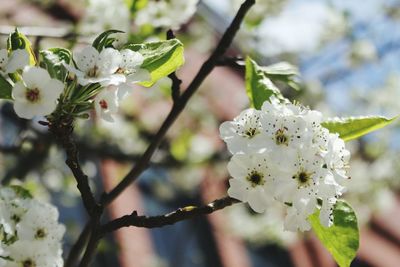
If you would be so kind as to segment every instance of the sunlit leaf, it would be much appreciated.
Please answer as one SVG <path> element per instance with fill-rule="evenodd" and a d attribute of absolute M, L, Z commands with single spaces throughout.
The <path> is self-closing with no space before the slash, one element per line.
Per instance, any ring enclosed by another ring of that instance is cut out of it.
<path fill-rule="evenodd" d="M 152 86 L 155 82 L 162 78 L 167 76 L 179 68 L 184 62 L 183 48 L 183 44 L 179 40 L 175 39 L 163 41 L 143 44 L 131 44 L 125 47 L 142 54 L 144 58 L 144 61 L 141 67 L 149 71 L 151 77 L 151 81 L 146 81 L 139 84 L 148 87 Z"/>
<path fill-rule="evenodd" d="M 8 39 L 7 40 L 7 48 L 9 52 L 20 49 L 25 49 L 28 53 L 30 57 L 29 62 L 30 65 L 35 65 L 37 61 L 33 51 L 31 43 L 25 35 L 19 32 L 17 28 L 16 28 L 14 32 L 10 34 Z"/>
<path fill-rule="evenodd" d="M 322 243 L 332 255 L 340 267 L 349 267 L 356 254 L 359 247 L 359 230 L 356 215 L 351 206 L 344 201 L 339 200 L 334 207 L 333 213 L 334 219 L 334 224 L 330 227 L 325 227 L 320 223 L 319 214 L 319 210 L 308 218 L 316 235 Z"/>
<path fill-rule="evenodd" d="M 267 76 L 261 67 L 253 60 L 248 56 L 246 59 L 246 66 L 245 79 L 246 91 L 250 101 L 251 106 L 257 109 L 261 109 L 262 104 L 267 100 L 269 100 L 271 96 L 275 96 L 279 98 L 283 98 L 279 90 Z"/>
<path fill-rule="evenodd" d="M 63 48 L 51 48 L 46 50 L 40 51 L 41 61 L 41 66 L 47 69 L 51 77 L 54 78 L 64 81 L 68 73 L 66 69 L 63 65 L 62 63 L 64 62 L 67 64 L 69 64 L 71 60 L 72 56 L 71 52 L 67 49 Z"/>
<path fill-rule="evenodd" d="M 379 116 L 368 116 L 366 117 L 358 117 L 340 118 L 336 118 L 323 122 L 322 126 L 328 129 L 332 133 L 338 133 L 341 138 L 345 141 L 353 140 L 369 133 L 382 128 L 392 123 L 398 117 L 391 118 L 387 118 Z"/>

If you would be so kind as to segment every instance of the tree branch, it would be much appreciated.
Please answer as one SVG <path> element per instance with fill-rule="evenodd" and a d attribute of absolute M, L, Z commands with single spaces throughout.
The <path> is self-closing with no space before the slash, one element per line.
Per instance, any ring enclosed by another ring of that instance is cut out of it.
<path fill-rule="evenodd" d="M 115 231 L 121 228 L 126 227 L 134 226 L 138 227 L 153 228 L 162 227 L 167 225 L 171 225 L 175 223 L 195 217 L 212 213 L 216 211 L 240 202 L 238 200 L 228 197 L 223 197 L 225 198 L 218 199 L 206 205 L 200 207 L 192 206 L 185 207 L 164 215 L 156 216 L 152 217 L 142 216 L 137 215 L 136 211 L 129 215 L 126 215 L 109 222 L 101 227 L 101 233 L 105 234 L 111 232 Z"/>
<path fill-rule="evenodd" d="M 207 76 L 208 76 L 217 64 L 219 60 L 224 54 L 232 42 L 234 37 L 239 29 L 242 22 L 248 10 L 255 4 L 255 0 L 246 0 L 241 6 L 232 22 L 222 37 L 216 48 L 209 58 L 204 63 L 193 80 L 185 91 L 174 104 L 170 112 L 149 146 L 137 163 L 131 170 L 122 180 L 119 184 L 101 199 L 101 204 L 106 205 L 110 203 L 135 180 L 139 177 L 139 176 L 147 167 L 152 156 L 163 139 L 166 133 L 185 107 L 191 97 L 198 89 Z"/>
<path fill-rule="evenodd" d="M 176 72 L 174 72 L 168 75 L 172 82 L 171 91 L 172 98 L 174 102 L 178 101 L 180 96 L 180 86 L 182 82 L 182 80 L 181 80 L 177 77 Z M 167 31 L 167 40 L 173 39 L 176 38 L 172 30 L 171 29 Z"/>
<path fill-rule="evenodd" d="M 77 187 L 80 192 L 83 203 L 88 213 L 91 217 L 100 212 L 101 207 L 97 203 L 91 190 L 88 180 L 88 176 L 83 172 L 79 162 L 78 155 L 78 151 L 75 143 L 72 137 L 73 127 L 72 125 L 73 123 L 72 119 L 60 119 L 56 121 L 49 122 L 49 129 L 53 134 L 64 149 L 66 153 L 66 163 L 71 170 L 77 183 Z"/>

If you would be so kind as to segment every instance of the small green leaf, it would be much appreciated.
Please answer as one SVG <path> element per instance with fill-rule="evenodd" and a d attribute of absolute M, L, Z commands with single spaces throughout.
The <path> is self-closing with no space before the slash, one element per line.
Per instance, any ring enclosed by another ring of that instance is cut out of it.
<path fill-rule="evenodd" d="M 148 0 L 125 0 L 125 2 L 129 9 L 132 16 L 134 17 L 138 11 L 146 6 L 148 2 Z"/>
<path fill-rule="evenodd" d="M 298 90 L 300 89 L 300 83 L 299 79 L 300 75 L 299 71 L 297 67 L 287 62 L 280 62 L 275 64 L 264 67 L 261 67 L 262 70 L 268 78 L 269 78 L 273 81 L 281 81 L 293 88 L 293 89 Z"/>
<path fill-rule="evenodd" d="M 117 33 L 123 33 L 123 31 L 117 30 L 107 30 L 99 35 L 93 42 L 92 46 L 95 48 L 100 52 L 103 48 L 112 47 L 112 43 L 117 39 L 109 36 L 112 34 Z"/>
<path fill-rule="evenodd" d="M 247 57 L 246 60 L 245 83 L 246 87 L 246 91 L 250 101 L 251 106 L 257 109 L 261 109 L 262 104 L 266 101 L 270 99 L 271 96 L 275 96 L 279 98 L 283 98 L 279 90 L 272 82 L 267 76 L 261 67 L 254 61 L 249 57 Z"/>
<path fill-rule="evenodd" d="M 387 118 L 379 116 L 368 116 L 366 117 L 359 117 L 339 118 L 331 119 L 321 123 L 323 127 L 327 128 L 331 133 L 338 133 L 341 138 L 345 141 L 349 141 L 358 138 L 371 132 L 382 128 L 390 124 L 397 119 L 397 116 L 393 118 Z"/>
<path fill-rule="evenodd" d="M 43 67 L 47 69 L 51 77 L 59 80 L 64 81 L 67 76 L 67 71 L 63 64 L 64 61 L 67 64 L 69 64 L 71 60 L 72 56 L 71 52 L 67 49 L 63 48 L 51 48 L 46 50 L 40 51 L 41 61 L 41 67 Z"/>
<path fill-rule="evenodd" d="M 1 74 L 0 77 L 0 99 L 12 99 L 12 86 Z"/>
<path fill-rule="evenodd" d="M 162 78 L 167 76 L 179 68 L 184 62 L 183 48 L 183 44 L 179 40 L 175 39 L 151 43 L 143 44 L 131 44 L 125 47 L 127 48 L 140 53 L 144 56 L 144 61 L 141 68 L 148 70 L 151 76 L 151 81 L 147 81 L 140 83 L 142 85 L 146 87 L 150 87 L 157 81 Z"/>
<path fill-rule="evenodd" d="M 29 191 L 22 187 L 17 185 L 13 185 L 9 186 L 15 193 L 18 197 L 25 199 L 27 198 L 29 199 L 33 198 L 33 197 Z"/>
<path fill-rule="evenodd" d="M 319 210 L 308 218 L 309 222 L 310 222 L 315 233 L 322 243 L 332 255 L 340 267 L 349 267 L 356 254 L 359 247 L 359 232 L 356 215 L 351 206 L 344 201 L 340 200 L 335 204 L 333 212 L 334 220 L 332 227 L 325 227 L 320 223 L 319 214 Z"/>
<path fill-rule="evenodd" d="M 17 28 L 16 28 L 14 32 L 10 34 L 8 39 L 7 42 L 7 48 L 9 52 L 20 49 L 25 49 L 28 53 L 30 57 L 29 64 L 32 65 L 36 65 L 37 61 L 33 51 L 31 43 L 25 35 L 19 32 Z"/>

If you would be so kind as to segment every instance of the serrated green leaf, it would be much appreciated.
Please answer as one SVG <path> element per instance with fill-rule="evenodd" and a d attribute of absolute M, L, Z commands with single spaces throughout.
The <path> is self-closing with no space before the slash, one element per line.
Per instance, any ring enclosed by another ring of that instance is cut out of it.
<path fill-rule="evenodd" d="M 371 132 L 382 128 L 390 124 L 397 119 L 397 116 L 393 118 L 388 118 L 380 116 L 368 116 L 366 117 L 359 117 L 339 118 L 331 119 L 321 123 L 323 127 L 327 128 L 331 133 L 338 133 L 341 138 L 345 141 L 349 141 L 358 138 Z"/>
<path fill-rule="evenodd" d="M 116 39 L 112 37 L 109 36 L 112 34 L 119 33 L 123 33 L 123 31 L 117 30 L 111 29 L 113 30 L 108 30 L 100 34 L 93 42 L 92 46 L 97 50 L 100 52 L 103 48 L 112 47 L 112 44 Z"/>
<path fill-rule="evenodd" d="M 17 28 L 16 28 L 14 32 L 10 34 L 8 39 L 7 40 L 7 48 L 9 52 L 20 49 L 24 49 L 28 52 L 30 60 L 29 59 L 29 64 L 32 65 L 36 65 L 37 61 L 34 53 L 32 47 L 31 43 L 25 35 L 19 32 Z"/>
<path fill-rule="evenodd" d="M 335 204 L 333 212 L 334 220 L 332 227 L 325 227 L 320 223 L 319 214 L 319 210 L 308 218 L 316 235 L 325 247 L 332 255 L 340 267 L 349 267 L 356 254 L 359 247 L 359 230 L 356 215 L 351 206 L 344 201 L 340 200 Z"/>
<path fill-rule="evenodd" d="M 1 74 L 0 77 L 0 99 L 12 99 L 12 86 Z"/>
<path fill-rule="evenodd" d="M 10 185 L 9 188 L 10 188 L 14 191 L 17 196 L 24 199 L 29 198 L 29 199 L 33 198 L 33 197 L 29 191 L 22 187 L 17 185 Z"/>
<path fill-rule="evenodd" d="M 146 87 L 150 87 L 157 81 L 162 78 L 167 76 L 176 70 L 183 65 L 184 61 L 183 48 L 183 44 L 179 40 L 175 39 L 170 40 L 150 43 L 144 44 L 131 44 L 125 47 L 127 48 L 140 53 L 144 56 L 144 61 L 140 68 L 148 70 L 151 76 L 151 81 L 147 81 L 140 83 L 142 85 Z"/>
<path fill-rule="evenodd" d="M 249 57 L 247 57 L 246 60 L 245 83 L 246 87 L 246 92 L 249 98 L 251 106 L 257 109 L 261 109 L 262 104 L 266 101 L 270 99 L 271 96 L 275 96 L 279 98 L 283 98 L 279 90 L 267 76 L 261 67 L 253 60 Z"/>
<path fill-rule="evenodd" d="M 63 48 L 51 48 L 46 50 L 40 51 L 41 61 L 41 67 L 46 68 L 49 73 L 51 77 L 59 80 L 64 81 L 68 73 L 66 69 L 63 65 L 63 61 L 64 63 L 69 64 L 71 60 L 72 56 L 71 52 L 67 49 Z"/>

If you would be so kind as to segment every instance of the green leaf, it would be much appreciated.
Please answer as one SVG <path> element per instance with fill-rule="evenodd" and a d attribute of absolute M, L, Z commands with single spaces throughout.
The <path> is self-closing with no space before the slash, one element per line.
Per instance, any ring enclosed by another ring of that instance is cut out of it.
<path fill-rule="evenodd" d="M 300 75 L 299 71 L 297 67 L 287 62 L 280 62 L 275 64 L 264 67 L 261 67 L 262 70 L 268 78 L 269 78 L 273 81 L 281 81 L 288 85 L 294 89 L 296 90 L 300 90 L 300 83 L 299 79 Z"/>
<path fill-rule="evenodd" d="M 1 74 L 0 77 L 0 99 L 12 99 L 12 86 Z"/>
<path fill-rule="evenodd" d="M 100 52 L 103 48 L 112 47 L 112 43 L 117 39 L 109 36 L 112 34 L 117 33 L 122 33 L 124 32 L 119 30 L 115 30 L 111 29 L 113 30 L 108 30 L 100 34 L 93 42 L 92 46 L 97 50 Z"/>
<path fill-rule="evenodd" d="M 365 117 L 359 117 L 339 118 L 331 119 L 321 123 L 323 127 L 327 128 L 331 133 L 338 133 L 341 138 L 345 141 L 349 141 L 358 138 L 371 132 L 382 128 L 390 124 L 397 119 L 397 116 L 393 118 L 387 118 L 379 116 L 367 116 Z"/>
<path fill-rule="evenodd" d="M 16 28 L 14 32 L 10 34 L 8 39 L 7 40 L 7 48 L 9 52 L 20 49 L 25 49 L 28 53 L 30 57 L 29 64 L 32 65 L 36 65 L 37 61 L 34 53 L 32 47 L 31 43 L 25 35 L 19 32 L 17 28 Z"/>
<path fill-rule="evenodd" d="M 63 61 L 67 64 L 69 64 L 71 60 L 72 56 L 71 52 L 67 49 L 63 48 L 51 48 L 46 50 L 40 51 L 41 61 L 41 66 L 47 69 L 51 77 L 59 80 L 64 81 L 67 76 L 68 73 L 66 69 L 63 65 Z"/>
<path fill-rule="evenodd" d="M 129 9 L 132 16 L 134 17 L 136 14 L 136 12 L 143 8 L 147 5 L 148 1 L 149 0 L 125 0 L 125 2 Z"/>
<path fill-rule="evenodd" d="M 151 76 L 151 80 L 140 83 L 142 85 L 146 87 L 150 87 L 157 81 L 162 78 L 167 76 L 179 68 L 184 62 L 183 48 L 183 44 L 179 40 L 175 39 L 170 40 L 150 43 L 144 44 L 131 44 L 125 47 L 127 48 L 140 53 L 144 56 L 144 61 L 140 68 L 148 70 Z"/>
<path fill-rule="evenodd" d="M 267 76 L 261 67 L 254 61 L 249 57 L 247 57 L 246 60 L 245 83 L 246 87 L 246 91 L 250 101 L 251 106 L 257 109 L 261 109 L 262 104 L 266 101 L 270 99 L 271 96 L 275 96 L 279 98 L 283 98 L 279 90 L 272 82 Z"/>
<path fill-rule="evenodd" d="M 356 215 L 351 206 L 344 201 L 340 200 L 335 204 L 333 212 L 334 220 L 332 227 L 324 227 L 320 222 L 319 215 L 320 211 L 319 210 L 308 218 L 316 235 L 322 243 L 332 255 L 340 267 L 349 267 L 356 254 L 359 247 L 359 232 Z"/>
<path fill-rule="evenodd" d="M 29 199 L 33 198 L 33 197 L 29 191 L 22 187 L 17 185 L 12 185 L 8 187 L 11 188 L 15 193 L 18 197 L 25 199 Z"/>

